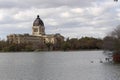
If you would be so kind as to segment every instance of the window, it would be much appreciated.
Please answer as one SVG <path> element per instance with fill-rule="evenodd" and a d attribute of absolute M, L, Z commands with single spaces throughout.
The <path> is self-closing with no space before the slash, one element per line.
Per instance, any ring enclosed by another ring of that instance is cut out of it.
<path fill-rule="evenodd" d="M 33 29 L 34 32 L 38 32 L 38 29 L 36 28 Z"/>

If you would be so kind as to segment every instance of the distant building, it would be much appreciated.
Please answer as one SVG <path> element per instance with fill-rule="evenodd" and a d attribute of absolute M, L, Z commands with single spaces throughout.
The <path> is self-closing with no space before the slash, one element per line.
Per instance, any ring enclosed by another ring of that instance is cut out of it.
<path fill-rule="evenodd" d="M 32 31 L 32 35 L 28 34 L 11 34 L 7 36 L 7 41 L 10 43 L 20 44 L 21 43 L 25 43 L 40 44 L 46 44 L 47 43 L 56 44 L 60 42 L 64 41 L 64 37 L 62 35 L 58 34 L 45 34 L 45 27 L 43 21 L 39 18 L 39 14 L 33 23 Z"/>

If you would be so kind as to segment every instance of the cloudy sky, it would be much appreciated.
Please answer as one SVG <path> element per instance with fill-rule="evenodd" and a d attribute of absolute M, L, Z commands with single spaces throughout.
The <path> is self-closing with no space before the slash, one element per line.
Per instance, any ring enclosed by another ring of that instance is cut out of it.
<path fill-rule="evenodd" d="M 120 1 L 116 2 L 115 2 L 112 0 L 0 0 L 0 36 L 2 39 L 6 37 L 9 34 L 18 33 L 16 34 L 22 33 L 20 34 L 26 33 L 30 33 L 31 35 L 31 28 L 33 24 L 33 21 L 37 18 L 35 17 L 39 14 L 41 19 L 43 20 L 45 25 L 47 35 L 48 34 L 60 33 L 63 35 L 67 38 L 67 37 L 74 38 L 72 37 L 78 38 L 86 36 L 99 38 L 103 38 L 105 36 L 118 25 L 120 24 Z"/>

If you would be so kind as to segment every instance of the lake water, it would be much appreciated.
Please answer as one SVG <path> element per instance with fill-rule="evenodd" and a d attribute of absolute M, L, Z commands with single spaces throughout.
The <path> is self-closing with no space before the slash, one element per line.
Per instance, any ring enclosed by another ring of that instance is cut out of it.
<path fill-rule="evenodd" d="M 120 80 L 120 66 L 119 64 L 115 64 L 108 62 L 105 61 L 105 57 L 106 57 L 103 53 L 103 51 L 73 51 L 71 52 L 35 52 L 29 53 L 25 52 L 17 53 L 0 53 L 0 80 Z M 103 61 L 103 63 L 100 63 L 100 61 Z"/>

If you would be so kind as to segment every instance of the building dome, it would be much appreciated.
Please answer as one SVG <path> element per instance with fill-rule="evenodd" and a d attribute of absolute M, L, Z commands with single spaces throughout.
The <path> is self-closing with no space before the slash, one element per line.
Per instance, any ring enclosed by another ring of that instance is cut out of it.
<path fill-rule="evenodd" d="M 44 25 L 43 21 L 39 18 L 39 15 L 37 15 L 37 17 L 35 21 L 33 22 L 33 26 L 40 26 L 38 25 L 44 26 Z"/>

